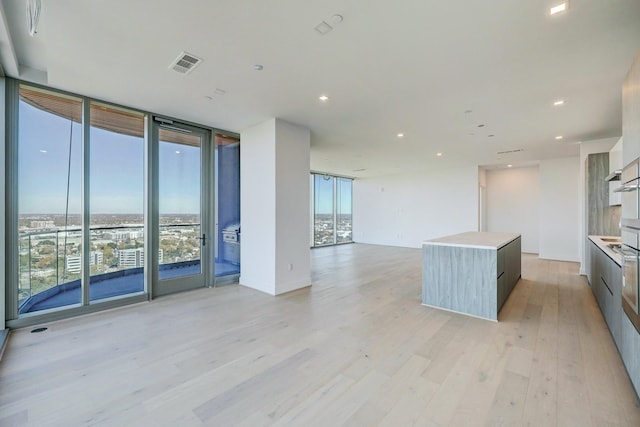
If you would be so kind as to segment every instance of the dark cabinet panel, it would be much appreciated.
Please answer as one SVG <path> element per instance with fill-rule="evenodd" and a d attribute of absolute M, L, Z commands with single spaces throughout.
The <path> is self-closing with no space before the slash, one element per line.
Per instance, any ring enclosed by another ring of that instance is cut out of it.
<path fill-rule="evenodd" d="M 498 274 L 498 285 L 497 289 L 498 295 L 498 309 L 500 309 L 516 285 L 521 275 L 521 237 L 518 238 L 499 249 L 497 254 Z"/>

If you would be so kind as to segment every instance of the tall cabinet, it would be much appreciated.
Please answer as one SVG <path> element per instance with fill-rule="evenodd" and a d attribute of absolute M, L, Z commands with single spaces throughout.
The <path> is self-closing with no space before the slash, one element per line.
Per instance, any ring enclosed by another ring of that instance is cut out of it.
<path fill-rule="evenodd" d="M 609 173 L 609 152 L 604 153 L 590 154 L 587 158 L 586 172 L 587 188 L 587 235 L 596 235 L 619 236 L 620 232 L 619 222 L 620 220 L 620 206 L 610 206 L 609 193 L 609 182 L 605 181 Z"/>
<path fill-rule="evenodd" d="M 633 64 L 624 81 L 622 94 L 623 98 L 623 164 L 628 164 L 640 156 L 640 50 L 634 60 Z M 620 338 L 618 346 L 622 359 L 637 393 L 640 394 L 640 335 L 624 312 L 622 312 L 620 322 Z"/>

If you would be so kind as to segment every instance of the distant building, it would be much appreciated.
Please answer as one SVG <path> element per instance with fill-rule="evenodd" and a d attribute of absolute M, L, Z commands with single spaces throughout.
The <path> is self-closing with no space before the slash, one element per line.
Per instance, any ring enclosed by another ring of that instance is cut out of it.
<path fill-rule="evenodd" d="M 55 228 L 55 225 L 53 220 L 34 220 L 30 221 L 30 228 L 35 229 L 50 229 Z"/>
<path fill-rule="evenodd" d="M 144 248 L 137 248 L 135 249 L 123 249 L 117 251 L 118 262 L 118 266 L 122 268 L 136 268 L 144 266 Z M 162 263 L 163 259 L 163 250 L 159 248 L 159 263 Z"/>
<path fill-rule="evenodd" d="M 90 254 L 90 265 L 102 265 L 103 263 L 103 251 L 91 251 Z"/>
<path fill-rule="evenodd" d="M 104 238 L 112 240 L 117 242 L 126 240 L 131 239 L 139 239 L 143 238 L 144 234 L 142 230 L 137 231 L 119 230 L 111 230 L 113 231 L 108 231 L 104 233 Z"/>
<path fill-rule="evenodd" d="M 81 273 L 82 255 L 70 255 L 66 257 L 66 271 L 69 273 Z M 89 265 L 103 265 L 103 251 L 91 251 L 89 258 Z"/>
<path fill-rule="evenodd" d="M 81 255 L 70 255 L 66 257 L 66 271 L 69 273 L 80 273 L 81 271 Z"/>

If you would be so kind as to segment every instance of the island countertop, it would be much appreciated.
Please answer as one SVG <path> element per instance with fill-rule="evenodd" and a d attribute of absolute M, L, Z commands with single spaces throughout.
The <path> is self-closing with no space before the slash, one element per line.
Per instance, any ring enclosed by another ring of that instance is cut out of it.
<path fill-rule="evenodd" d="M 485 249 L 499 249 L 521 236 L 520 234 L 514 233 L 482 232 L 466 232 L 458 234 L 430 240 L 423 242 L 423 245 L 457 246 L 462 247 Z"/>

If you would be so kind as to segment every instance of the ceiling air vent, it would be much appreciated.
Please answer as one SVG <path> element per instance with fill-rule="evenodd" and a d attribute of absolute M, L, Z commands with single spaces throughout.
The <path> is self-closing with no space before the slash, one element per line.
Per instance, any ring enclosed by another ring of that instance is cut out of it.
<path fill-rule="evenodd" d="M 182 52 L 175 61 L 171 64 L 169 68 L 175 71 L 183 74 L 187 74 L 191 72 L 196 66 L 202 62 L 202 59 L 197 57 L 196 56 L 186 52 Z"/>
<path fill-rule="evenodd" d="M 511 150 L 501 151 L 497 152 L 498 155 L 505 154 L 510 154 L 525 151 L 522 149 L 515 149 Z"/>

